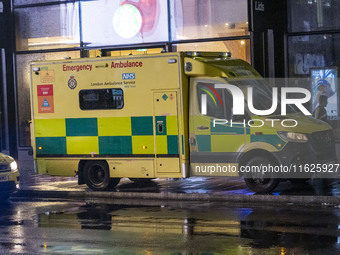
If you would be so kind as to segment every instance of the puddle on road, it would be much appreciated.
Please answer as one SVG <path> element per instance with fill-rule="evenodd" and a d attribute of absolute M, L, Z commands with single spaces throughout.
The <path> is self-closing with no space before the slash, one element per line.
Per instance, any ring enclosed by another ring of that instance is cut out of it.
<path fill-rule="evenodd" d="M 6 251 L 10 254 L 32 253 L 59 254 L 152 254 L 255 254 L 340 254 L 340 247 L 338 240 L 340 233 L 340 209 L 319 208 L 265 207 L 240 208 L 235 205 L 214 207 L 213 204 L 185 205 L 178 207 L 168 205 L 156 206 L 142 206 L 117 204 L 73 203 L 61 203 L 57 205 L 50 203 L 39 206 L 39 203 L 21 203 L 8 204 L 0 216 L 0 251 Z"/>
<path fill-rule="evenodd" d="M 202 254 L 247 254 L 262 251 L 257 254 L 289 254 L 293 252 L 297 254 L 308 254 L 323 249 L 323 254 L 340 252 L 338 241 L 340 220 L 339 211 L 335 214 L 328 211 L 296 211 L 291 209 L 285 210 L 254 208 L 225 208 L 221 209 L 205 208 L 199 210 L 195 209 L 183 209 L 167 207 L 140 207 L 125 205 L 88 204 L 80 207 L 78 211 L 68 211 L 39 214 L 39 227 L 45 229 L 66 227 L 71 229 L 96 231 L 96 238 L 92 241 L 102 243 L 112 248 L 102 248 L 106 251 L 125 248 L 132 254 L 146 254 L 141 252 L 149 249 L 151 254 Z M 89 247 L 90 252 L 96 247 Z M 320 222 L 320 216 L 325 220 Z M 80 246 L 76 249 L 79 253 Z M 53 251 L 58 248 L 54 246 Z"/>

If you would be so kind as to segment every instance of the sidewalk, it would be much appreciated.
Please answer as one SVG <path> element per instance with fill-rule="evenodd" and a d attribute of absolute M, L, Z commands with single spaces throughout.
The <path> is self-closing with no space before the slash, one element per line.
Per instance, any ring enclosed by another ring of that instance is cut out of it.
<path fill-rule="evenodd" d="M 329 181 L 322 183 L 319 181 L 311 182 L 301 185 L 294 185 L 288 181 L 281 182 L 277 188 L 272 194 L 264 195 L 255 194 L 248 189 L 241 178 L 204 178 L 194 177 L 186 179 L 156 179 L 149 183 L 133 183 L 128 178 L 123 178 L 116 188 L 112 190 L 103 192 L 96 192 L 91 190 L 85 185 L 78 185 L 77 181 L 77 177 L 57 177 L 34 174 L 32 168 L 26 168 L 21 164 L 21 177 L 20 189 L 17 193 L 13 194 L 12 199 L 36 199 L 43 198 L 84 200 L 89 199 L 132 199 L 155 200 L 198 201 L 202 201 L 260 203 L 279 203 L 309 205 L 340 205 L 340 185 L 338 181 Z"/>

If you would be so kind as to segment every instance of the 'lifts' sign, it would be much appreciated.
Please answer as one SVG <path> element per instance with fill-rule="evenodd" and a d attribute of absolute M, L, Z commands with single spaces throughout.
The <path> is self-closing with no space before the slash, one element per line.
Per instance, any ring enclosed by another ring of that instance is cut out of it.
<path fill-rule="evenodd" d="M 285 0 L 252 0 L 248 3 L 250 4 L 249 9 L 250 10 L 249 21 L 250 26 L 249 27 L 250 31 L 255 32 L 263 32 L 269 29 L 275 29 L 283 31 L 285 28 L 285 17 L 286 7 Z"/>
<path fill-rule="evenodd" d="M 264 12 L 265 10 L 265 6 L 263 2 L 261 1 L 255 1 L 255 11 L 260 11 Z"/>

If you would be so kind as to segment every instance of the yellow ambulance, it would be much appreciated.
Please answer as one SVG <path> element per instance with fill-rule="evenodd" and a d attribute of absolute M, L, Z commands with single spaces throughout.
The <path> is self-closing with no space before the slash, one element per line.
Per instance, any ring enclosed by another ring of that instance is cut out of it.
<path fill-rule="evenodd" d="M 2 153 L 0 153 L 0 201 L 8 198 L 8 196 L 19 188 L 19 173 L 17 164 L 15 160 L 11 157 Z"/>
<path fill-rule="evenodd" d="M 104 190 L 118 184 L 120 179 L 126 177 L 134 181 L 145 181 L 154 178 L 185 178 L 193 176 L 243 176 L 239 170 L 240 166 L 267 164 L 290 164 L 294 162 L 302 162 L 312 157 L 322 162 L 331 162 L 335 160 L 333 131 L 329 125 L 298 113 L 290 113 L 300 123 L 295 127 L 280 124 L 285 120 L 276 113 L 270 116 L 255 116 L 247 112 L 242 116 L 232 116 L 233 99 L 231 93 L 215 85 L 232 83 L 242 90 L 249 85 L 261 88 L 255 97 L 259 98 L 257 107 L 265 109 L 268 98 L 265 94 L 266 86 L 261 77 L 249 64 L 242 60 L 232 59 L 228 53 L 175 52 L 149 55 L 74 59 L 43 62 L 35 62 L 31 64 L 31 104 L 32 115 L 31 136 L 37 172 L 43 174 L 66 176 L 78 176 L 79 184 L 87 184 L 92 190 Z M 245 176 L 245 180 L 249 188 L 257 192 L 266 192 L 274 190 L 280 179 L 254 174 Z M 250 124 L 255 122 L 263 122 L 262 128 L 252 128 Z M 216 120 L 230 120 L 223 123 L 216 124 Z M 280 119 L 275 124 L 267 119 Z"/>

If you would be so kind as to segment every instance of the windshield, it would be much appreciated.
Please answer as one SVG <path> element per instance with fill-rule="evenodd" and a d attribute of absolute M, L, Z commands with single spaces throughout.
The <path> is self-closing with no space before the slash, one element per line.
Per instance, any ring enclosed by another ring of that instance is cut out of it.
<path fill-rule="evenodd" d="M 253 88 L 253 107 L 258 110 L 267 110 L 271 108 L 273 103 L 272 86 L 263 79 L 236 80 L 228 79 L 228 83 L 234 85 L 238 86 L 243 92 L 245 96 L 245 100 L 247 101 L 247 89 L 251 87 Z M 279 93 L 278 103 L 275 112 L 270 115 L 281 115 L 281 104 L 280 99 L 281 97 Z M 288 113 L 294 113 L 298 111 L 298 109 L 291 106 L 292 105 L 287 105 L 286 109 Z M 249 109 L 246 110 L 250 113 Z"/>

